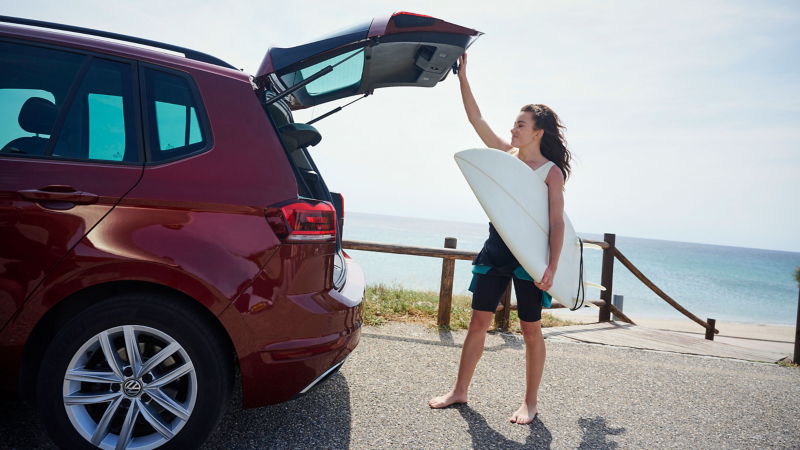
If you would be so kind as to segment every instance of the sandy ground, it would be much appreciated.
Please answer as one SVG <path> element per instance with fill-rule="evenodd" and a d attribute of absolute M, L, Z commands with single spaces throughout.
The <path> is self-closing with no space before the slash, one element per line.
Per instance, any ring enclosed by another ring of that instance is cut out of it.
<path fill-rule="evenodd" d="M 716 328 L 721 332 L 715 336 L 715 341 L 755 349 L 761 349 L 781 352 L 789 356 L 793 354 L 796 328 L 792 326 L 756 324 L 746 324 L 717 321 Z M 636 324 L 645 327 L 702 336 L 706 333 L 703 328 L 688 318 L 684 320 L 658 319 L 643 319 L 630 317 Z M 582 323 L 590 323 L 597 322 L 597 314 L 577 314 L 573 312 L 564 310 L 555 310 L 548 313 L 560 318 Z"/>

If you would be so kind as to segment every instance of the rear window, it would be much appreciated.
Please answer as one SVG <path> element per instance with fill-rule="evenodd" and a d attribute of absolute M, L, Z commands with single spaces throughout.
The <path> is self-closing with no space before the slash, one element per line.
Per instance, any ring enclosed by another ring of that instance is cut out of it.
<path fill-rule="evenodd" d="M 362 49 L 349 52 L 300 70 L 293 74 L 293 85 L 315 74 L 329 65 L 334 65 L 341 62 L 332 72 L 308 84 L 305 89 L 309 95 L 316 96 L 333 92 L 350 87 L 358 87 L 362 78 L 364 63 L 364 53 Z"/>
<path fill-rule="evenodd" d="M 149 137 L 149 160 L 157 162 L 171 160 L 205 150 L 209 147 L 210 138 L 204 115 L 188 77 L 147 68 L 145 71 L 145 105 Z"/>
<path fill-rule="evenodd" d="M 72 103 L 52 154 L 54 156 L 76 159 L 135 162 L 139 161 L 139 153 L 138 142 L 136 137 L 132 77 L 132 68 L 129 64 L 95 58 L 83 79 Z"/>
<path fill-rule="evenodd" d="M 280 75 L 280 79 L 286 88 L 290 88 L 312 76 L 329 65 L 334 66 L 333 71 L 310 83 L 292 94 L 299 99 L 305 105 L 325 102 L 327 97 L 334 95 L 341 97 L 355 94 L 360 86 L 364 69 L 365 57 L 364 48 L 359 48 L 327 59 L 305 68 Z"/>

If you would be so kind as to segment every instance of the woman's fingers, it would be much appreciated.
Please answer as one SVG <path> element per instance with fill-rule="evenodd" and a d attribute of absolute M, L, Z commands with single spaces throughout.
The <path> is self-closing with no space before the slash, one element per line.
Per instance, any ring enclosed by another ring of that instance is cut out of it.
<path fill-rule="evenodd" d="M 549 290 L 552 286 L 552 273 L 548 267 L 543 275 L 541 281 L 535 284 L 539 289 L 545 291 Z"/>

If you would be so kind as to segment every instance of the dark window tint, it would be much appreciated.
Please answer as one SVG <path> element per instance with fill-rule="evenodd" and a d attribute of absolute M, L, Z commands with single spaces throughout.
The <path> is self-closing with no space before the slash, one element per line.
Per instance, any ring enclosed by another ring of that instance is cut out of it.
<path fill-rule="evenodd" d="M 150 135 L 149 150 L 152 161 L 161 161 L 171 159 L 192 153 L 206 148 L 209 139 L 205 123 L 198 108 L 193 91 L 187 79 L 181 76 L 149 69 L 145 69 L 147 121 Z"/>
<path fill-rule="evenodd" d="M 82 159 L 135 162 L 139 160 L 135 129 L 132 84 L 132 67 L 128 64 L 99 59 L 94 59 L 74 99 L 53 151 L 54 156 Z"/>
<path fill-rule="evenodd" d="M 0 42 L 0 153 L 43 155 L 57 117 L 72 84 L 86 56 L 57 50 L 3 42 Z"/>

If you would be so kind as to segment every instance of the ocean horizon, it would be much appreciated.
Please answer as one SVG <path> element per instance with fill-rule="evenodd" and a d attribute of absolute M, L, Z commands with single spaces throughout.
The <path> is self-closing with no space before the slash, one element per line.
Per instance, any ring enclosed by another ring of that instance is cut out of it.
<path fill-rule="evenodd" d="M 798 288 L 793 276 L 795 268 L 800 266 L 800 253 L 752 248 L 629 237 L 616 235 L 616 247 L 653 283 L 685 308 L 702 319 L 710 318 L 729 322 L 772 325 L 795 325 L 797 316 Z M 343 234 L 345 239 L 442 248 L 446 237 L 456 237 L 458 249 L 479 251 L 488 235 L 488 221 L 483 224 L 370 214 L 347 211 Z M 346 250 L 363 268 L 367 283 L 401 285 L 409 289 L 439 291 L 442 261 L 438 258 Z M 624 312 L 634 321 L 639 317 L 645 319 L 688 319 L 649 289 L 615 259 L 613 294 L 624 296 Z M 471 278 L 471 261 L 456 261 L 453 294 L 470 294 L 468 288 Z M 586 280 L 600 284 L 602 251 L 586 249 L 584 253 Z M 602 240 L 602 234 L 577 232 L 581 238 Z M 601 291 L 587 288 L 587 299 L 599 299 Z M 585 308 L 571 314 L 596 315 L 596 310 Z"/>

